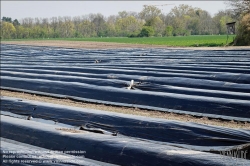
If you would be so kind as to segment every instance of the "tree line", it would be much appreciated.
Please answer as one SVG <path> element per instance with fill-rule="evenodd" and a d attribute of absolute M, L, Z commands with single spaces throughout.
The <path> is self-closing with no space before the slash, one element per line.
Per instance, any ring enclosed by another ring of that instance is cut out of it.
<path fill-rule="evenodd" d="M 1 21 L 1 39 L 13 39 L 36 38 L 71 38 L 94 37 L 126 37 L 163 36 L 177 36 L 200 35 L 227 34 L 226 23 L 234 20 L 230 11 L 220 11 L 212 17 L 207 11 L 187 5 L 180 5 L 173 8 L 166 14 L 162 13 L 162 10 L 156 7 L 157 6 L 144 5 L 143 9 L 140 13 L 134 12 L 121 11 L 116 15 L 112 15 L 108 17 L 104 17 L 101 13 L 74 17 L 65 16 L 63 17 L 41 18 L 25 18 L 18 21 L 17 19 L 13 20 L 8 17 L 3 17 Z"/>

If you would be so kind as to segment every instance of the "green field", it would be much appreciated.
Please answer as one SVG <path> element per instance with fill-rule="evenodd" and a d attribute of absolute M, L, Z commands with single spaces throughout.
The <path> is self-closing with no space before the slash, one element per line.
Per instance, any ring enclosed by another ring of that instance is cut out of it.
<path fill-rule="evenodd" d="M 106 42 L 125 43 L 140 44 L 161 45 L 171 46 L 192 47 L 202 47 L 200 46 L 209 47 L 224 46 L 226 45 L 227 37 L 226 35 L 202 35 L 198 36 L 188 36 L 168 37 L 158 37 L 138 38 L 117 37 L 87 38 L 71 38 L 45 39 L 22 39 L 22 41 L 25 40 L 59 40 L 78 41 L 87 41 Z M 232 42 L 235 35 L 230 35 L 228 40 L 228 44 Z"/>

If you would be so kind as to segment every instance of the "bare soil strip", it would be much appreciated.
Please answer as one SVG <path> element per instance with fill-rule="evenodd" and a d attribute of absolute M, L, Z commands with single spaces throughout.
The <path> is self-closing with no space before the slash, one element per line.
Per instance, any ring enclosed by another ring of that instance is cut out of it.
<path fill-rule="evenodd" d="M 81 41 L 75 41 L 55 40 L 35 40 L 33 41 L 1 41 L 1 44 L 9 44 L 24 45 L 41 46 L 58 47 L 73 48 L 92 49 L 112 49 L 131 48 L 157 48 L 176 49 L 182 49 L 201 50 L 223 50 L 242 49 L 250 49 L 250 46 L 239 46 L 219 47 L 173 47 L 161 45 L 138 44 L 127 44 L 119 43 L 105 42 L 101 42 Z"/>
<path fill-rule="evenodd" d="M 94 109 L 113 112 L 127 114 L 138 115 L 148 117 L 157 118 L 161 118 L 171 120 L 176 120 L 186 122 L 191 122 L 208 125 L 213 125 L 231 128 L 250 129 L 250 123 L 244 122 L 227 121 L 216 119 L 209 119 L 205 117 L 199 118 L 201 117 L 195 117 L 188 115 L 184 115 L 172 113 L 163 112 L 152 110 L 145 110 L 137 108 L 122 107 L 106 105 L 102 104 L 98 104 L 83 102 L 75 101 L 68 99 L 60 99 L 51 97 L 47 97 L 43 96 L 30 94 L 26 93 L 14 92 L 13 91 L 1 90 L 1 96 L 15 97 L 30 100 L 34 100 L 42 102 L 52 103 L 57 104 L 71 106 L 85 108 Z"/>

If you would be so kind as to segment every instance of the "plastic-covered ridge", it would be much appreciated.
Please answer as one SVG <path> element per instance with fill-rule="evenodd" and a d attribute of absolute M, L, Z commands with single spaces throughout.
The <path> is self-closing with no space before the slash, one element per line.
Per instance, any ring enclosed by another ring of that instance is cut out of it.
<path fill-rule="evenodd" d="M 117 137 L 94 133 L 70 133 L 63 131 L 57 130 L 55 125 L 47 124 L 5 116 L 1 115 L 1 137 L 31 145 L 53 150 L 67 151 L 74 150 L 82 150 L 86 151 L 85 157 L 89 159 L 109 163 L 123 165 L 135 165 L 139 166 L 150 165 L 167 165 L 171 166 L 184 165 L 215 165 L 219 166 L 238 165 L 249 165 L 250 161 L 245 159 L 235 158 L 215 154 L 189 150 L 172 146 L 166 145 L 160 143 L 124 137 Z M 33 139 L 30 139 L 31 135 Z"/>
<path fill-rule="evenodd" d="M 231 120 L 250 121 L 250 50 L 214 51 L 192 50 L 142 49 L 91 50 L 75 49 L 67 49 L 47 47 L 33 47 L 10 45 L 3 45 L 1 47 L 1 88 L 10 89 L 17 89 L 28 92 L 29 91 L 54 96 L 67 96 L 73 99 L 84 100 L 90 100 L 94 102 L 119 105 L 124 106 L 134 105 L 140 108 L 153 109 L 172 112 L 178 112 L 192 115 L 226 119 Z M 127 88 L 133 79 L 136 85 L 130 91 Z M 95 63 L 95 59 L 100 60 L 100 63 Z"/>
<path fill-rule="evenodd" d="M 8 97 L 1 97 L 1 112 L 9 112 L 27 117 L 31 114 L 33 118 L 39 118 L 56 121 L 61 123 L 79 127 L 88 127 L 90 131 L 95 129 L 95 132 L 110 135 L 124 136 L 169 143 L 175 144 L 175 146 L 189 148 L 204 151 L 209 151 L 212 149 L 222 150 L 244 144 L 250 143 L 250 131 L 241 129 L 233 129 L 200 124 L 168 120 L 156 118 L 152 118 L 104 111 L 59 105 L 55 104 L 41 102 Z"/>

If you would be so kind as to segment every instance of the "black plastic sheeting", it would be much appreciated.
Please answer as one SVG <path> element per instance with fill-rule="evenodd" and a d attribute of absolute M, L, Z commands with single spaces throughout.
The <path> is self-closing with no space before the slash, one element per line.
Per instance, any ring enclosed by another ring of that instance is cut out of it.
<path fill-rule="evenodd" d="M 44 149 L 44 148 L 34 146 L 16 141 L 10 140 L 5 138 L 1 138 L 1 155 L 11 155 L 12 157 L 11 159 L 5 157 L 1 159 L 1 165 L 4 166 L 17 166 L 38 165 L 59 166 L 65 166 L 69 165 L 80 166 L 113 166 L 115 165 L 111 164 L 95 161 L 82 157 L 77 157 L 63 153 L 57 153 L 48 149 Z M 18 160 L 14 162 L 12 163 L 11 164 L 10 160 Z M 4 163 L 3 160 L 7 160 Z M 26 162 L 28 163 L 23 163 Z"/>
<path fill-rule="evenodd" d="M 90 100 L 93 102 L 100 102 L 125 106 L 132 106 L 163 111 L 184 113 L 193 115 L 244 121 L 250 121 L 250 50 L 218 51 L 150 49 L 127 49 L 105 50 L 93 50 L 67 49 L 47 47 L 33 47 L 10 45 L 1 45 L 1 88 L 8 89 L 17 89 L 23 91 L 30 91 L 41 94 L 62 96 L 82 100 Z M 126 89 L 133 78 L 137 84 L 133 90 Z M 101 63 L 94 63 L 99 59 Z"/>
<path fill-rule="evenodd" d="M 56 125 L 47 124 L 5 116 L 1 115 L 1 137 L 24 143 L 52 150 L 69 151 L 73 150 L 80 151 L 86 151 L 85 157 L 90 159 L 108 163 L 123 165 L 135 165 L 139 166 L 150 165 L 169 165 L 173 166 L 178 165 L 214 165 L 218 166 L 225 165 L 249 165 L 250 161 L 245 159 L 233 158 L 216 154 L 202 152 L 190 150 L 148 141 L 125 137 L 113 136 L 87 132 L 85 133 L 69 133 L 56 129 Z"/>
<path fill-rule="evenodd" d="M 17 98 L 7 97 L 1 97 L 1 110 L 3 115 L 5 111 L 20 115 L 27 116 L 25 117 L 31 116 L 34 118 L 38 118 L 55 121 L 61 123 L 79 127 L 81 126 L 91 130 L 91 129 L 95 129 L 95 131 L 104 131 L 110 135 L 124 136 L 162 142 L 165 142 L 174 146 L 201 151 L 220 151 L 232 149 L 236 146 L 250 143 L 250 131 L 248 130 L 226 128 L 185 122 L 173 121 L 155 118 L 150 118 L 139 116 L 115 113 L 103 111 L 73 107 L 27 100 L 22 100 Z M 249 151 L 250 149 L 250 145 L 248 145 Z"/>

